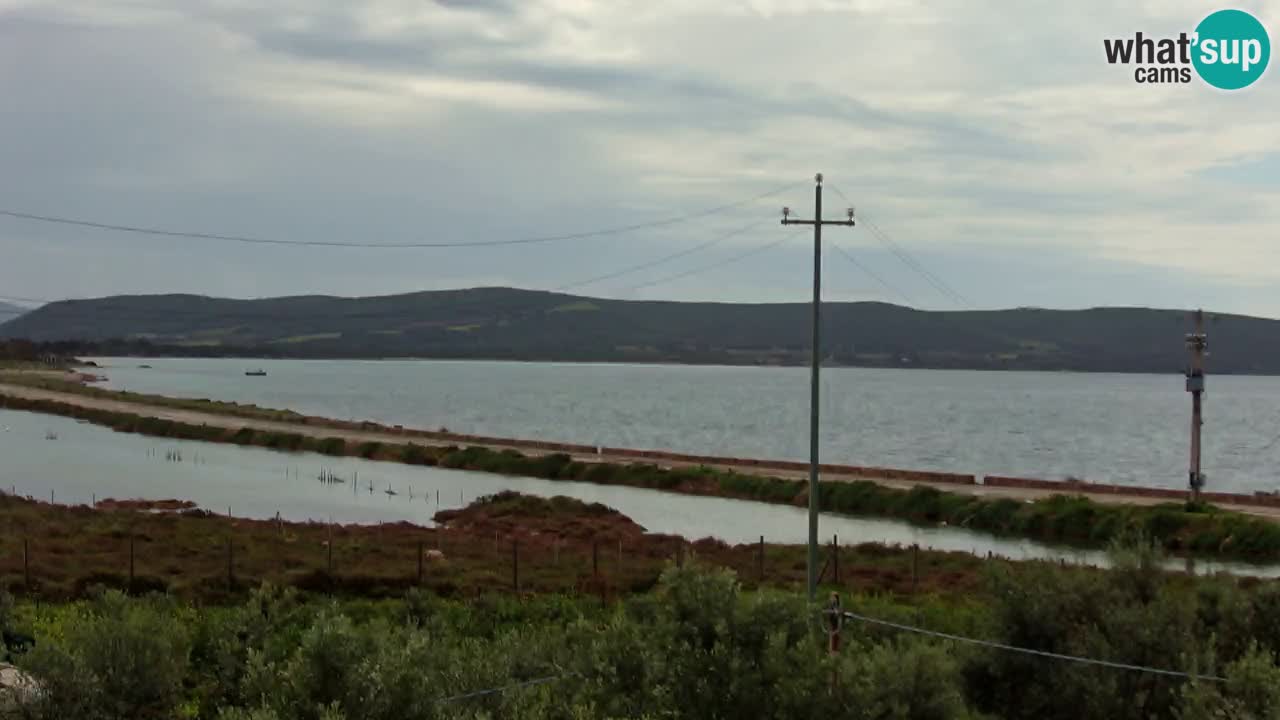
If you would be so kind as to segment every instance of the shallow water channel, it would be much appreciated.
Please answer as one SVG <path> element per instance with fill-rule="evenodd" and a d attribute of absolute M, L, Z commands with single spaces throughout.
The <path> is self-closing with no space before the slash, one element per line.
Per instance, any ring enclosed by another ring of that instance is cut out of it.
<path fill-rule="evenodd" d="M 0 489 L 62 504 L 86 504 L 106 498 L 185 499 L 205 509 L 258 519 L 280 516 L 287 520 L 368 523 L 407 521 L 429 526 L 436 511 L 464 506 L 481 496 L 508 489 L 539 496 L 561 495 L 612 506 L 652 532 L 679 535 L 692 539 L 711 537 L 735 544 L 757 542 L 762 535 L 767 542 L 800 544 L 807 540 L 807 513 L 801 508 L 729 499 L 683 495 L 636 488 L 499 475 L 212 443 L 174 440 L 122 433 L 69 418 L 0 409 Z M 841 544 L 877 542 L 1023 559 L 1040 558 L 1105 565 L 1103 554 L 943 527 L 925 528 L 894 521 L 823 514 L 819 530 L 825 543 L 837 535 Z M 1225 571 L 1280 578 L 1280 567 L 1197 561 L 1196 571 Z M 324 483 L 321 474 L 334 474 L 344 482 Z"/>

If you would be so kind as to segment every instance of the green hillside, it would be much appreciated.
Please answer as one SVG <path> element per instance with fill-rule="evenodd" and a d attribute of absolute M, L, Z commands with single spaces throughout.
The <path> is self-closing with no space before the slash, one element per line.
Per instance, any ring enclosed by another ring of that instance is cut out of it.
<path fill-rule="evenodd" d="M 122 296 L 52 303 L 0 326 L 0 338 L 21 338 L 39 342 L 76 341 L 93 352 L 142 354 L 243 355 L 290 357 L 422 357 L 581 361 L 638 361 L 747 364 L 801 364 L 807 362 L 810 327 L 808 304 L 738 304 L 610 300 L 502 287 L 357 298 L 306 296 L 251 300 L 218 299 L 191 295 Z M 883 303 L 832 303 L 823 306 L 826 362 L 843 365 L 1141 372 L 1181 372 L 1184 362 L 1183 335 L 1191 328 L 1185 311 L 1136 308 L 1103 308 L 1084 310 L 921 311 Z M 1280 373 L 1280 321 L 1233 315 L 1210 315 L 1211 370 L 1218 373 Z"/>

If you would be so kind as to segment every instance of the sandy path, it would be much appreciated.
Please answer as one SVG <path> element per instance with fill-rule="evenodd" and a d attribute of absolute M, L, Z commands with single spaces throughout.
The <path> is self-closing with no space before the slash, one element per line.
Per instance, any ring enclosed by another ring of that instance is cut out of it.
<path fill-rule="evenodd" d="M 441 447 L 456 443 L 375 431 L 355 430 L 245 418 L 53 391 L 0 383 L 0 392 L 18 397 L 58 401 L 83 407 L 149 416 L 191 424 L 234 429 L 249 427 L 259 430 L 294 433 L 314 437 L 340 437 L 347 441 L 363 442 L 372 441 L 395 444 L 413 443 L 430 447 Z M 949 492 L 997 498 L 1004 497 L 1027 501 L 1048 497 L 1054 493 L 1047 490 L 907 481 L 842 474 L 823 473 L 823 481 L 869 480 L 888 487 L 903 488 L 925 485 Z M 1150 505 L 1169 502 L 1165 499 L 1104 493 L 1084 493 L 1097 502 L 1105 504 Z M 806 472 L 744 466 L 717 466 L 739 473 L 791 478 L 806 478 Z M 1225 504 L 1219 505 L 1230 510 L 1280 521 L 1280 508 Z M 636 458 L 602 454 L 573 454 L 573 459 L 584 462 L 605 462 L 628 464 L 637 462 Z M 535 455 L 547 452 L 516 441 L 500 443 L 484 443 L 486 447 L 498 449 L 511 448 Z M 687 466 L 693 464 L 671 461 L 661 461 L 654 463 L 667 468 Z"/>

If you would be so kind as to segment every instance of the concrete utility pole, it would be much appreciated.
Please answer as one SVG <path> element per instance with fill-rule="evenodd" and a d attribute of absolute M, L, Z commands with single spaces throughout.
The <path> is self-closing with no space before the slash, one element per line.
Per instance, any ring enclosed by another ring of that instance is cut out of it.
<path fill-rule="evenodd" d="M 812 321 L 810 448 L 808 548 L 807 563 L 807 588 L 810 602 L 816 599 L 818 564 L 818 522 L 819 500 L 818 470 L 819 464 L 819 375 L 821 359 L 820 326 L 821 284 L 821 229 L 823 225 L 854 226 L 853 209 L 849 208 L 845 220 L 822 220 L 822 173 L 815 175 L 815 211 L 813 220 L 791 219 L 789 208 L 783 207 L 782 225 L 812 225 L 814 229 L 814 257 Z"/>
<path fill-rule="evenodd" d="M 1203 310 L 1197 310 L 1194 314 L 1195 332 L 1186 335 L 1186 343 L 1191 355 L 1190 365 L 1187 371 L 1186 390 L 1192 394 L 1192 406 L 1189 479 L 1190 499 L 1194 502 L 1199 500 L 1204 481 L 1201 466 L 1202 395 L 1205 389 L 1204 362 L 1205 351 L 1207 344 L 1203 321 Z"/>

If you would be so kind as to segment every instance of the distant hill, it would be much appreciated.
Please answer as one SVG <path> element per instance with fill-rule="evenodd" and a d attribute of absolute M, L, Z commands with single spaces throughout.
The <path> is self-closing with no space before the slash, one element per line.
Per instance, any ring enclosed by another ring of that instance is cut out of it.
<path fill-rule="evenodd" d="M 410 357 L 755 364 L 802 364 L 808 361 L 810 310 L 806 303 L 742 304 L 609 300 L 504 287 L 356 298 L 306 296 L 253 300 L 218 299 L 191 295 L 122 296 L 51 303 L 0 326 L 0 338 L 78 342 L 82 353 L 309 357 Z M 1190 322 L 1185 311 L 1135 308 L 1105 308 L 1066 311 L 1028 308 L 994 311 L 935 312 L 870 302 L 824 304 L 824 347 L 828 364 L 870 366 L 1144 372 L 1181 372 L 1185 363 L 1184 337 Z M 1280 374 L 1280 321 L 1233 315 L 1215 315 L 1209 321 L 1212 372 Z"/>

